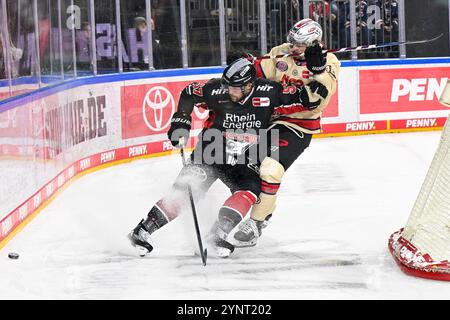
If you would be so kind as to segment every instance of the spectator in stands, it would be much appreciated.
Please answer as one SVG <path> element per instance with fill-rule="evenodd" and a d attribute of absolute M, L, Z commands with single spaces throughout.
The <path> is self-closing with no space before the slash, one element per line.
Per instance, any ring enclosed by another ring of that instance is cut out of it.
<path fill-rule="evenodd" d="M 368 5 L 367 1 L 363 0 L 356 0 L 355 8 L 356 10 L 356 27 L 357 45 L 364 45 L 372 43 L 373 39 L 372 33 L 367 24 L 368 17 L 367 12 Z M 350 3 L 346 2 L 341 8 L 341 17 L 343 17 L 343 26 L 341 23 L 341 29 L 345 35 L 344 39 L 343 39 L 345 43 L 341 43 L 341 46 L 351 46 L 351 35 L 350 28 L 351 24 L 350 7 Z"/>
<path fill-rule="evenodd" d="M 19 48 L 16 48 L 11 39 L 9 39 L 10 61 L 11 78 L 15 78 L 18 76 L 18 72 L 19 62 L 23 55 L 23 50 Z M 4 79 L 8 77 L 7 73 L 6 62 L 6 42 L 1 32 L 0 33 L 0 79 Z"/>
<path fill-rule="evenodd" d="M 331 10 L 330 9 L 331 5 L 330 7 L 329 1 L 322 0 L 320 1 L 310 2 L 309 10 L 310 12 L 310 17 L 314 20 L 318 22 L 320 24 L 322 20 L 326 19 L 327 21 L 330 17 L 331 21 L 336 19 L 336 14 Z"/>
<path fill-rule="evenodd" d="M 331 19 L 331 30 L 332 38 L 330 42 L 329 43 L 329 48 L 339 48 L 339 34 L 338 36 L 339 28 L 339 17 L 338 19 L 339 12 L 339 8 L 338 3 L 334 1 L 330 3 Z"/>
<path fill-rule="evenodd" d="M 329 0 L 317 0 L 310 2 L 309 8 L 309 13 L 311 18 L 316 21 L 320 24 L 324 32 L 324 40 L 328 48 L 335 48 L 339 46 L 337 39 L 338 27 L 338 22 L 337 18 L 339 9 L 336 2 L 330 3 Z M 332 39 L 329 39 L 330 29 L 331 28 Z"/>
<path fill-rule="evenodd" d="M 347 26 L 347 21 L 349 18 L 349 7 L 348 3 L 339 3 L 338 12 L 338 28 L 339 40 L 338 47 L 345 47 L 350 46 L 350 41 L 349 32 Z"/>
<path fill-rule="evenodd" d="M 151 20 L 152 39 L 153 55 L 153 64 L 155 69 L 159 69 L 164 68 L 163 58 L 161 52 L 161 47 L 159 38 L 155 31 L 155 24 L 153 18 Z M 147 29 L 148 27 L 146 19 L 142 17 L 137 17 L 134 19 L 135 23 L 135 27 L 137 32 L 142 39 L 147 36 Z M 149 55 L 145 55 L 141 61 L 139 61 L 138 65 L 140 64 L 143 68 L 147 69 L 149 61 Z"/>
<path fill-rule="evenodd" d="M 376 43 L 392 42 L 398 40 L 398 29 L 399 25 L 398 18 L 398 4 L 397 0 L 378 0 L 378 5 L 380 9 L 380 16 L 376 23 Z"/>
<path fill-rule="evenodd" d="M 91 48 L 90 50 L 91 44 L 90 45 L 91 37 L 91 28 L 89 22 L 83 22 L 81 25 L 81 30 L 76 32 L 76 46 L 77 58 L 77 62 L 82 63 L 90 63 L 91 61 L 90 54 Z"/>

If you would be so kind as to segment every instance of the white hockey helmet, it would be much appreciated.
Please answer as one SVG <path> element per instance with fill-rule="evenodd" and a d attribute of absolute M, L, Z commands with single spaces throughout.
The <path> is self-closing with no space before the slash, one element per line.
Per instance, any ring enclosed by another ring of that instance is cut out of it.
<path fill-rule="evenodd" d="M 287 42 L 293 45 L 300 44 L 307 45 L 305 46 L 310 46 L 316 41 L 320 42 L 322 39 L 322 35 L 323 33 L 320 24 L 310 18 L 306 18 L 299 21 L 291 28 L 288 34 L 287 38 Z"/>

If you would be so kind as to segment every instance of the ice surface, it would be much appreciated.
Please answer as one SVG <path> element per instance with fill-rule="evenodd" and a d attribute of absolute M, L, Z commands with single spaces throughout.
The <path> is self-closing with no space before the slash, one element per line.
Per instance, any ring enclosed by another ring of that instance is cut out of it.
<path fill-rule="evenodd" d="M 187 212 L 154 235 L 156 248 L 149 257 L 139 258 L 127 242 L 126 235 L 139 221 L 156 201 L 168 191 L 181 166 L 180 155 L 138 161 L 105 169 L 81 178 L 66 189 L 0 252 L 0 299 L 20 298 L 93 299 L 377 299 L 425 299 L 450 297 L 450 283 L 414 278 L 403 274 L 388 253 L 387 242 L 391 233 L 404 226 L 439 141 L 440 132 L 377 135 L 313 140 L 310 147 L 287 172 L 281 188 L 277 211 L 256 247 L 237 249 L 229 259 L 208 258 L 208 265 L 203 267 L 199 256 L 193 255 L 197 245 L 191 213 Z M 215 219 L 219 206 L 230 193 L 219 181 L 210 190 L 211 197 L 198 204 L 199 220 L 204 236 Z M 8 260 L 7 253 L 14 251 L 21 255 L 19 260 Z"/>

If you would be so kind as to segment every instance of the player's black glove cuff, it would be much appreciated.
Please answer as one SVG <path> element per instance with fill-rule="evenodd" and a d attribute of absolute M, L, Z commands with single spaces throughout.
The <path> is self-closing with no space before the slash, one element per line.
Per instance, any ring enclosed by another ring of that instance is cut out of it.
<path fill-rule="evenodd" d="M 308 86 L 311 92 L 318 95 L 323 99 L 326 99 L 329 93 L 327 87 L 318 81 L 311 81 L 310 83 L 305 86 Z"/>
<path fill-rule="evenodd" d="M 301 89 L 300 94 L 300 99 L 303 106 L 311 110 L 317 108 L 321 104 L 322 100 L 327 98 L 328 94 L 328 89 L 324 85 L 317 81 L 313 81 L 306 85 Z M 311 97 L 313 100 L 315 101 L 311 101 Z M 313 97 L 316 96 L 316 98 Z"/>
<path fill-rule="evenodd" d="M 307 47 L 304 54 L 305 56 L 307 69 L 314 74 L 319 74 L 325 71 L 326 65 L 326 54 L 324 54 L 323 55 L 321 46 L 318 43 L 313 46 Z"/>
<path fill-rule="evenodd" d="M 183 137 L 185 143 L 187 143 L 189 136 L 189 132 L 191 128 L 191 116 L 185 113 L 181 112 L 176 112 L 172 117 L 171 121 L 171 125 L 168 133 L 168 137 L 174 147 L 177 147 L 180 143 L 180 141 Z"/>

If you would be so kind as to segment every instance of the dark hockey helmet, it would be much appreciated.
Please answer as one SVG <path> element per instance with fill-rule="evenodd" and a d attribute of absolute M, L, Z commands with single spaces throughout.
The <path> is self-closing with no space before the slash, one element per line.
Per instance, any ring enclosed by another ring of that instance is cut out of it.
<path fill-rule="evenodd" d="M 222 85 L 226 87 L 230 86 L 233 87 L 242 87 L 251 82 L 254 82 L 256 78 L 256 70 L 254 66 L 248 59 L 244 58 L 239 58 L 228 65 L 224 70 L 221 80 Z"/>

